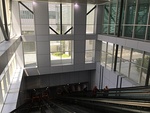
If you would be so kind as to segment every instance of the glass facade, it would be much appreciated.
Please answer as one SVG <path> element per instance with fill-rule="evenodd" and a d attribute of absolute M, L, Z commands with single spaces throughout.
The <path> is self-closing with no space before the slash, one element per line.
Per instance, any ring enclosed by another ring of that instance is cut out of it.
<path fill-rule="evenodd" d="M 33 7 L 33 3 L 31 2 L 23 2 L 23 3 L 26 7 L 25 7 L 21 4 L 19 4 L 20 6 L 20 14 L 21 24 L 22 34 L 25 35 L 31 35 L 35 34 L 34 25 L 34 20 Z M 27 7 L 31 10 L 29 10 L 26 8 Z"/>
<path fill-rule="evenodd" d="M 35 43 L 36 42 L 23 42 L 24 57 L 24 61 L 25 67 L 33 67 L 37 66 L 36 54 Z"/>
<path fill-rule="evenodd" d="M 124 0 L 123 3 L 123 11 L 121 17 L 122 15 L 120 34 L 121 32 L 121 36 L 119 37 L 124 37 L 128 38 L 144 40 L 150 40 L 149 35 L 150 37 L 149 32 L 150 31 L 149 24 L 150 16 L 149 12 L 150 2 L 149 0 Z M 103 34 L 112 35 L 116 36 L 118 31 L 118 27 L 120 8 L 121 10 L 120 4 L 121 0 L 111 0 L 111 1 L 105 4 L 104 6 L 104 10 L 103 27 Z"/>
<path fill-rule="evenodd" d="M 50 41 L 50 52 L 51 66 L 67 65 L 72 65 L 73 63 L 73 41 L 69 40 L 63 40 L 61 41 Z"/>
<path fill-rule="evenodd" d="M 148 68 L 148 64 L 150 56 L 150 53 L 147 53 L 143 51 L 138 50 L 131 48 L 120 46 L 118 44 L 118 51 L 116 65 L 116 70 L 119 74 L 124 75 L 129 78 L 133 80 L 135 82 L 140 84 L 141 85 L 145 85 L 147 73 Z M 101 60 L 101 65 L 105 67 L 110 70 L 112 70 L 114 69 L 113 64 L 114 66 L 114 51 L 116 51 L 115 46 L 114 44 L 108 42 L 102 41 L 102 45 Z"/>

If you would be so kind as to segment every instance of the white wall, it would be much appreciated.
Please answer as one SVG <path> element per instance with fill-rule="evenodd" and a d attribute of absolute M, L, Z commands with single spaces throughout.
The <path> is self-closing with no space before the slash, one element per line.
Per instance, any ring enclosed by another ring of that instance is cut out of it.
<path fill-rule="evenodd" d="M 23 41 L 26 42 L 30 42 L 34 41 L 36 42 L 37 56 L 37 68 L 27 68 L 26 70 L 29 75 L 38 75 L 47 74 L 60 73 L 77 71 L 90 70 L 96 69 L 95 68 L 95 63 L 85 64 L 85 45 L 86 39 L 97 39 L 97 35 L 96 34 L 86 35 L 86 6 L 87 5 L 78 3 L 78 8 L 75 8 L 74 13 L 74 26 L 73 31 L 74 29 L 74 34 L 66 35 L 49 35 L 49 28 L 48 9 L 48 1 L 38 2 L 35 1 L 33 6 L 34 11 L 35 29 L 35 35 L 29 36 L 23 36 Z M 55 66 L 51 66 L 50 57 L 50 41 L 57 40 L 63 40 L 61 39 L 68 40 L 73 40 L 74 42 L 74 57 L 73 55 L 74 64 L 72 65 Z M 96 42 L 96 54 L 95 52 L 96 57 L 95 60 L 98 61 L 100 60 L 100 48 L 99 42 Z"/>

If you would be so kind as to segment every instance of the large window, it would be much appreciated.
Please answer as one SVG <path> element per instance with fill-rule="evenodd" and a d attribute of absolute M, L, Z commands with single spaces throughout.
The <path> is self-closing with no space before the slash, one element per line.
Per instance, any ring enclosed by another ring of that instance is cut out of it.
<path fill-rule="evenodd" d="M 73 63 L 73 41 L 71 40 L 63 40 L 59 41 L 50 41 L 50 54 L 51 64 L 52 66 L 65 65 L 72 65 Z"/>
<path fill-rule="evenodd" d="M 34 20 L 33 7 L 33 3 L 31 2 L 19 2 L 20 8 L 20 16 L 21 22 L 22 34 L 25 35 L 29 35 L 34 34 L 35 30 L 34 29 Z"/>
<path fill-rule="evenodd" d="M 36 55 L 35 42 L 23 42 L 24 58 L 25 67 L 33 67 L 37 65 Z"/>
<path fill-rule="evenodd" d="M 86 23 L 86 33 L 89 34 L 93 34 L 94 33 L 94 29 L 95 17 L 95 10 L 96 6 L 91 4 L 87 4 L 87 10 Z"/>
<path fill-rule="evenodd" d="M 70 3 L 62 3 L 64 4 L 54 3 L 55 2 L 51 3 L 50 1 L 49 6 L 49 29 L 50 27 L 49 33 L 52 34 L 72 34 L 73 32 L 73 21 L 74 23 L 73 18 L 73 5 Z"/>
<path fill-rule="evenodd" d="M 95 40 L 86 40 L 86 44 L 85 53 L 85 63 L 91 63 L 95 62 Z"/>

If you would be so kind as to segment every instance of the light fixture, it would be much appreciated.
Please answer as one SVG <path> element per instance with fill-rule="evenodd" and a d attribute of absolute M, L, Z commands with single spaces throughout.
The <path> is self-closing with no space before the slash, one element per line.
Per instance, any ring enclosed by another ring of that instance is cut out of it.
<path fill-rule="evenodd" d="M 78 4 L 76 2 L 74 6 L 77 8 L 78 6 Z"/>

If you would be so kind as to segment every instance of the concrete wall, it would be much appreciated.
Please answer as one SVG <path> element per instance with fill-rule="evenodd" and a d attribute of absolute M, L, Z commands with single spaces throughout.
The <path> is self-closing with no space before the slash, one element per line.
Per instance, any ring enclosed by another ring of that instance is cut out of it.
<path fill-rule="evenodd" d="M 53 74 L 38 76 L 27 76 L 26 79 L 26 89 L 40 88 L 49 87 L 62 85 L 71 84 L 77 83 L 88 82 L 90 84 L 91 71 L 80 71 L 76 72 L 72 72 L 57 74 Z"/>

